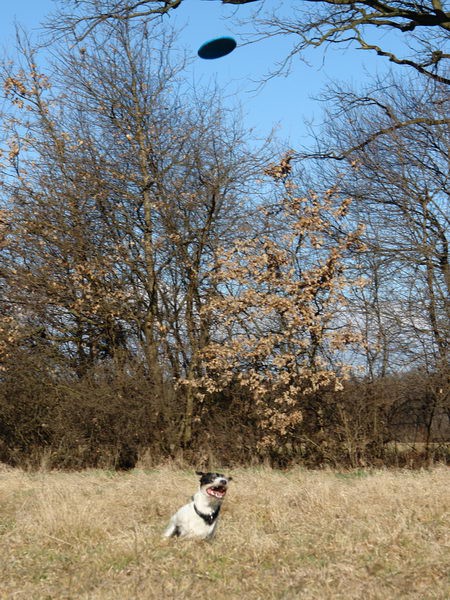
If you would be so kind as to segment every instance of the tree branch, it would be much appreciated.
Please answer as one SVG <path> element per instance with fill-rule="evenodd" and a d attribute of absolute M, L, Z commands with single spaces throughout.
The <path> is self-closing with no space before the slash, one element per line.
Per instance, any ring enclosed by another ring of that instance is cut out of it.
<path fill-rule="evenodd" d="M 431 126 L 444 125 L 450 125 L 450 118 L 438 119 L 433 119 L 422 117 L 417 118 L 395 123 L 389 126 L 380 129 L 370 135 L 362 142 L 351 147 L 339 154 L 332 152 L 321 153 L 320 152 L 304 154 L 296 153 L 293 157 L 300 160 L 305 159 L 329 159 L 341 161 L 349 158 L 355 152 L 363 150 L 369 145 L 381 136 L 387 135 L 403 128 L 413 125 L 423 124 Z"/>
<path fill-rule="evenodd" d="M 395 54 L 383 50 L 378 46 L 366 43 L 358 33 L 356 38 L 362 49 L 375 51 L 380 56 L 387 57 L 389 61 L 396 64 L 409 66 L 421 73 L 434 80 L 447 85 L 450 85 L 450 79 L 438 74 L 439 73 L 429 71 L 425 68 L 432 65 L 436 66 L 439 62 L 441 60 L 445 58 L 450 58 L 450 55 L 437 51 L 433 52 L 429 61 L 423 64 L 417 63 L 408 59 L 399 59 Z"/>

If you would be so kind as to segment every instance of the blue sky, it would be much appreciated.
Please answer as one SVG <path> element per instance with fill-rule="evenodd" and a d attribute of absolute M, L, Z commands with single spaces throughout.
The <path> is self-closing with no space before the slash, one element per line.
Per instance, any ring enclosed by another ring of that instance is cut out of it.
<path fill-rule="evenodd" d="M 361 85 L 368 81 L 370 74 L 384 71 L 387 63 L 369 53 L 352 49 L 338 48 L 324 53 L 322 49 L 311 51 L 308 55 L 309 65 L 297 58 L 289 75 L 272 79 L 259 88 L 258 83 L 276 62 L 289 51 L 292 40 L 274 38 L 245 46 L 239 32 L 229 19 L 234 15 L 244 17 L 252 11 L 257 4 L 252 3 L 238 8 L 207 0 L 185 0 L 168 20 L 176 26 L 184 27 L 179 41 L 193 58 L 188 74 L 194 84 L 205 84 L 212 79 L 216 80 L 225 96 L 241 104 L 247 127 L 254 128 L 258 136 L 265 136 L 275 126 L 278 137 L 285 143 L 295 148 L 309 143 L 308 132 L 305 121 L 320 125 L 321 104 L 315 99 L 329 82 L 334 80 Z M 8 51 L 14 43 L 14 22 L 18 23 L 28 31 L 37 33 L 40 24 L 55 7 L 53 0 L 3 0 L 0 25 L 0 46 Z M 195 56 L 198 48 L 203 42 L 221 35 L 231 35 L 238 41 L 238 47 L 234 52 L 222 59 L 206 61 Z M 265 0 L 267 5 L 279 6 L 279 0 Z M 283 4 L 288 5 L 296 0 L 285 0 Z"/>

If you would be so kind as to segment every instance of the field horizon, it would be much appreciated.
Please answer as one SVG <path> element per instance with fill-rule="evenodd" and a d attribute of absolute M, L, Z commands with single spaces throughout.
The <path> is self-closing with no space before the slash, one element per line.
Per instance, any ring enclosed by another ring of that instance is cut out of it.
<path fill-rule="evenodd" d="M 192 598 L 207 594 L 216 600 L 245 597 L 249 599 L 400 599 L 445 599 L 450 597 L 449 567 L 450 563 L 449 468 L 439 465 L 427 470 L 309 471 L 297 467 L 283 472 L 265 467 L 232 469 L 233 481 L 223 507 L 217 535 L 212 542 L 160 539 L 169 517 L 198 488 L 195 472 L 168 465 L 146 471 L 138 469 L 127 473 L 93 470 L 77 472 L 48 471 L 28 472 L 0 465 L 0 562 L 0 599 L 140 600 L 158 598 Z"/>

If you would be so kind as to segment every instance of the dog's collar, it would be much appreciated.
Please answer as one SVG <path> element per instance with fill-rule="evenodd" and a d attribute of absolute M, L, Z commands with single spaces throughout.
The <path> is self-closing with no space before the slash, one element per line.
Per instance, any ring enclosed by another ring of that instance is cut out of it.
<path fill-rule="evenodd" d="M 218 516 L 220 511 L 221 506 L 219 505 L 216 509 L 216 510 L 209 514 L 206 514 L 199 511 L 196 506 L 194 501 L 194 509 L 198 516 L 200 516 L 207 524 L 212 525 Z"/>

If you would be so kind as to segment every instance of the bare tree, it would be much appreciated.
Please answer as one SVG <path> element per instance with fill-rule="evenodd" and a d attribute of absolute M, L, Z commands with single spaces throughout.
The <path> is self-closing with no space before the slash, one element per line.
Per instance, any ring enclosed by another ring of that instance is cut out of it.
<path fill-rule="evenodd" d="M 419 425 L 429 451 L 431 435 L 446 408 L 448 383 L 448 352 L 450 340 L 449 217 L 449 179 L 448 156 L 450 129 L 448 118 L 448 95 L 446 85 L 425 83 L 421 78 L 408 83 L 391 76 L 362 93 L 336 85 L 326 95 L 329 105 L 325 127 L 313 156 L 319 159 L 321 181 L 325 184 L 340 174 L 342 191 L 354 197 L 350 214 L 356 221 L 366 223 L 364 238 L 368 251 L 358 256 L 356 267 L 366 280 L 366 286 L 352 290 L 350 301 L 354 316 L 366 340 L 364 363 L 370 382 L 394 374 L 405 377 L 404 385 L 391 379 L 391 384 L 398 387 L 391 417 L 399 428 L 402 420 L 411 429 Z"/>
<path fill-rule="evenodd" d="M 397 265 L 398 269 L 387 278 L 398 282 L 397 293 L 404 296 L 401 302 L 402 320 L 410 316 L 410 334 L 412 338 L 422 337 L 422 343 L 428 335 L 434 349 L 428 347 L 427 356 L 436 355 L 437 360 L 444 364 L 448 355 L 448 324 L 450 316 L 448 300 L 450 292 L 448 233 L 450 223 L 448 213 L 449 190 L 448 151 L 450 124 L 447 119 L 448 99 L 445 89 L 424 85 L 421 90 L 417 81 L 413 84 L 399 84 L 394 78 L 387 87 L 385 80 L 383 87 L 361 96 L 341 89 L 333 96 L 333 107 L 327 130 L 328 141 L 333 140 L 337 153 L 343 155 L 349 150 L 347 159 L 350 171 L 344 187 L 357 199 L 358 219 L 363 213 L 372 241 L 368 243 L 374 255 L 382 260 L 384 265 Z M 401 119 L 410 125 L 397 129 L 390 127 Z M 393 319 L 396 311 L 390 310 Z"/>
<path fill-rule="evenodd" d="M 158 394 L 195 370 L 195 356 L 208 339 L 209 325 L 200 312 L 212 289 L 210 269 L 219 245 L 223 246 L 249 210 L 241 195 L 250 189 L 259 166 L 245 145 L 243 129 L 221 106 L 213 89 L 207 92 L 211 102 L 198 102 L 178 83 L 183 65 L 174 66 L 168 58 L 172 34 L 149 35 L 147 27 L 127 21 L 98 27 L 82 48 L 61 48 L 51 81 L 38 70 L 36 53 L 24 43 L 24 61 L 21 70 L 8 66 L 4 76 L 5 93 L 10 104 L 9 141 L 4 167 L 10 171 L 6 190 L 11 202 L 12 241 L 6 248 L 4 277 L 10 303 L 22 307 L 50 341 L 58 346 L 63 356 L 71 356 L 80 376 L 102 359 L 125 353 L 143 357 Z M 190 436 L 184 415 L 192 411 L 180 395 L 179 414 L 183 416 L 184 440 L 188 443 Z"/>

